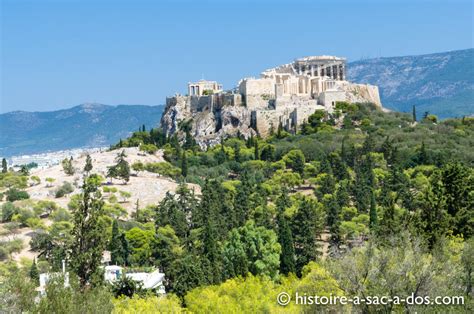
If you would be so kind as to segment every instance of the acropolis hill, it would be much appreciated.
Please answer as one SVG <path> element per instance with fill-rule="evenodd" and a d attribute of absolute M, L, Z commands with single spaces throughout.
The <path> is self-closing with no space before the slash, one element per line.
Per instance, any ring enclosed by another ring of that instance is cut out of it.
<path fill-rule="evenodd" d="M 215 145 L 224 136 L 235 135 L 239 132 L 246 137 L 257 134 L 264 137 L 281 124 L 285 129 L 290 131 L 294 130 L 318 109 L 333 113 L 337 101 L 342 101 L 354 103 L 373 103 L 381 107 L 378 87 L 372 85 L 351 83 L 346 80 L 346 59 L 333 56 L 311 56 L 298 59 L 291 63 L 282 65 L 262 72 L 260 78 L 245 78 L 239 81 L 238 85 L 234 90 L 224 91 L 221 85 L 214 81 L 207 81 L 203 80 L 188 84 L 188 96 L 176 95 L 166 99 L 166 107 L 161 120 L 161 126 L 167 135 L 171 135 L 175 133 L 182 134 L 183 125 L 191 126 L 191 133 L 201 146 Z"/>

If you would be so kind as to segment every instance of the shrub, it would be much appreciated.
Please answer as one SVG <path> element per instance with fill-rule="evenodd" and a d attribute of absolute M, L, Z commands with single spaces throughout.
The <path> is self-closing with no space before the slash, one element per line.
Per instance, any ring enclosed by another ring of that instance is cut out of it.
<path fill-rule="evenodd" d="M 10 188 L 6 193 L 7 197 L 7 201 L 12 202 L 19 200 L 28 199 L 29 199 L 30 196 L 29 195 L 26 191 L 20 190 L 16 188 Z"/>
<path fill-rule="evenodd" d="M 4 222 L 10 222 L 14 214 L 18 213 L 18 208 L 13 205 L 13 203 L 9 202 L 8 202 L 2 205 L 2 214 L 1 221 Z"/>
<path fill-rule="evenodd" d="M 64 182 L 62 186 L 57 189 L 55 193 L 55 197 L 58 198 L 63 197 L 64 195 L 72 193 L 74 190 L 74 188 L 71 183 L 67 182 Z"/>
<path fill-rule="evenodd" d="M 141 150 L 139 151 L 143 151 L 149 154 L 155 154 L 158 149 L 158 147 L 156 145 L 152 144 L 142 144 L 139 149 Z"/>

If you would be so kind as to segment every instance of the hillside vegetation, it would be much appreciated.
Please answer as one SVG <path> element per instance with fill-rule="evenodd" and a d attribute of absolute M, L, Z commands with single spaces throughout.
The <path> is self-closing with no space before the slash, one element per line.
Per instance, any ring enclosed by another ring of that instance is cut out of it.
<path fill-rule="evenodd" d="M 135 172 L 157 173 L 174 179 L 180 184 L 175 193 L 169 193 L 157 204 L 134 212 L 126 219 L 111 215 L 101 204 L 105 192 L 93 170 L 85 179 L 82 191 L 68 208 L 68 218 L 62 218 L 70 231 L 60 245 L 54 240 L 35 242 L 34 249 L 44 252 L 38 262 L 44 270 L 58 269 L 60 259 L 66 256 L 71 264 L 73 290 L 63 290 L 59 284 L 51 285 L 46 297 L 36 304 L 32 301 L 34 276 L 31 264 L 18 265 L 5 259 L 0 270 L 3 277 L 1 306 L 10 311 L 67 312 L 193 312 L 197 313 L 236 312 L 383 312 L 473 312 L 472 292 L 474 213 L 474 119 L 468 118 L 437 121 L 437 116 L 427 115 L 415 121 L 412 115 L 382 112 L 369 104 L 338 103 L 333 115 L 317 110 L 293 135 L 279 126 L 269 138 L 226 138 L 214 147 L 202 151 L 188 132 L 185 138 L 167 137 L 159 130 L 141 130 L 111 147 L 119 154 L 114 174 L 121 174 L 120 153 L 126 146 L 138 146 L 143 153 L 155 154 L 157 150 L 163 153 L 164 162 L 136 161 L 129 166 Z M 98 256 L 107 247 L 112 253 L 112 262 L 129 268 L 158 267 L 166 274 L 166 297 L 157 297 L 125 282 L 120 289 L 106 285 L 101 280 Z M 276 302 L 277 295 L 284 291 L 294 297 L 295 293 L 323 296 L 364 297 L 368 296 L 409 297 L 459 296 L 465 298 L 462 305 L 357 304 L 297 305 L 292 302 L 284 308 Z M 83 210 L 89 210 L 96 222 L 90 230 L 81 228 L 84 221 Z M 99 244 L 81 251 L 76 248 L 84 235 Z M 45 228 L 45 236 L 55 240 L 55 228 Z M 189 182 L 199 184 L 202 189 L 196 193 L 188 187 Z M 60 247 L 61 256 L 53 253 Z"/>

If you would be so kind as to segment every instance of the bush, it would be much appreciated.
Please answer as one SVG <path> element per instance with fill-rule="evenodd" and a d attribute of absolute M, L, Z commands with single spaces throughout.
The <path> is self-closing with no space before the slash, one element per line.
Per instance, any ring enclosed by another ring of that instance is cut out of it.
<path fill-rule="evenodd" d="M 155 154 L 158 149 L 158 147 L 156 145 L 152 144 L 142 144 L 139 149 L 141 150 L 139 151 L 143 151 L 149 154 Z"/>
<path fill-rule="evenodd" d="M 67 182 L 64 182 L 62 186 L 57 189 L 55 193 L 55 197 L 58 198 L 63 197 L 64 195 L 72 193 L 74 190 L 74 188 L 71 183 Z"/>
<path fill-rule="evenodd" d="M 19 200 L 28 199 L 29 199 L 30 196 L 29 195 L 26 191 L 20 190 L 16 188 L 10 188 L 6 193 L 7 197 L 7 201 L 12 202 Z"/>
<path fill-rule="evenodd" d="M 8 202 L 2 205 L 2 214 L 1 221 L 4 222 L 8 222 L 12 220 L 13 215 L 18 213 L 18 208 L 14 206 L 11 202 Z"/>

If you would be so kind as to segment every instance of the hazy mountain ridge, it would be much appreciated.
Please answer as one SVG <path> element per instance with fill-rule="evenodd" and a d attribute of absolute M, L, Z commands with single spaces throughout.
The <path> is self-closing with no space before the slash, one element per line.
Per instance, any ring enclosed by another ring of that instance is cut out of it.
<path fill-rule="evenodd" d="M 0 156 L 8 156 L 83 147 L 89 147 L 106 146 L 128 136 L 132 131 L 137 130 L 140 125 L 145 124 L 148 128 L 158 126 L 164 106 L 124 105 L 113 106 L 98 104 L 84 104 L 67 109 L 47 112 L 31 112 L 17 111 L 0 114 Z"/>
<path fill-rule="evenodd" d="M 373 84 L 379 86 L 382 102 L 385 107 L 399 111 L 410 111 L 412 106 L 416 104 L 420 116 L 425 110 L 438 115 L 442 118 L 469 115 L 474 114 L 474 49 L 467 49 L 447 52 L 413 56 L 393 57 L 385 57 L 351 62 L 348 66 L 348 79 L 356 82 Z"/>

